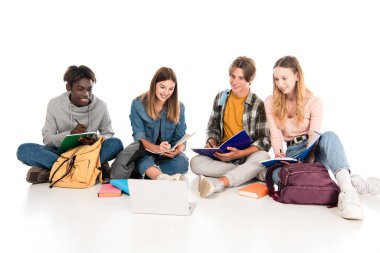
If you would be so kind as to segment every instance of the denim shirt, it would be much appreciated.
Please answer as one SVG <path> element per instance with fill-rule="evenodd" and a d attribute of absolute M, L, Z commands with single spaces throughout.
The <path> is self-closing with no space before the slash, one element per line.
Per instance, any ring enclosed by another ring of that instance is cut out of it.
<path fill-rule="evenodd" d="M 186 133 L 185 112 L 185 106 L 180 102 L 180 113 L 179 122 L 175 124 L 167 120 L 167 109 L 165 106 L 161 113 L 160 118 L 154 120 L 150 117 L 148 115 L 142 102 L 141 98 L 137 98 L 132 101 L 130 118 L 132 129 L 134 141 L 137 141 L 141 139 L 145 139 L 154 144 L 155 144 L 160 132 L 161 134 L 161 141 L 168 141 L 172 146 L 178 142 Z M 160 121 L 161 123 L 161 130 L 160 127 Z"/>

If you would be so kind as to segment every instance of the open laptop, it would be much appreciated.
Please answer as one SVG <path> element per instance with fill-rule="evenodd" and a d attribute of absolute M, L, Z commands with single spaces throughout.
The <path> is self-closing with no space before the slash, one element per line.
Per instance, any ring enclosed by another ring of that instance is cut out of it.
<path fill-rule="evenodd" d="M 195 207 L 195 203 L 188 202 L 188 194 L 187 183 L 183 181 L 146 180 L 137 179 L 129 179 L 128 182 L 132 211 L 136 213 L 161 214 L 178 215 L 190 215 Z"/>

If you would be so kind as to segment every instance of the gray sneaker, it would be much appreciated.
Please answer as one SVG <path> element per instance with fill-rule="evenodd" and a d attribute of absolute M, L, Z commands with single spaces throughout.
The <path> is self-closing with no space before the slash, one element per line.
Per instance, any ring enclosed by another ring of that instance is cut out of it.
<path fill-rule="evenodd" d="M 33 184 L 43 183 L 47 183 L 49 180 L 50 170 L 39 168 L 41 167 L 32 166 L 29 170 L 26 177 L 26 181 Z"/>
<path fill-rule="evenodd" d="M 199 182 L 198 189 L 200 193 L 200 196 L 203 198 L 207 197 L 215 193 L 223 191 L 225 187 L 224 186 L 223 182 L 222 182 L 216 178 L 200 176 L 199 179 L 200 180 Z"/>

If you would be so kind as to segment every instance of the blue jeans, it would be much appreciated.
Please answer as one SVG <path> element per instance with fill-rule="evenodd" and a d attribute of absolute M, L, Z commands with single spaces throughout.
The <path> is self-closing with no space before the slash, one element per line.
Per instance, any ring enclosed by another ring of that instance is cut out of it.
<path fill-rule="evenodd" d="M 187 172 L 188 170 L 189 163 L 189 159 L 187 157 L 184 153 L 180 153 L 180 154 L 176 156 L 173 158 L 169 158 L 164 156 L 154 155 L 147 155 L 139 159 L 136 164 L 138 170 L 142 176 L 144 176 L 147 169 L 151 167 L 155 167 L 159 168 L 162 172 L 169 175 L 173 175 L 177 173 L 183 174 Z"/>
<path fill-rule="evenodd" d="M 317 148 L 315 151 L 315 158 L 314 162 L 318 162 L 323 164 L 327 169 L 332 171 L 334 175 L 342 169 L 349 169 L 349 164 L 347 160 L 343 146 L 338 136 L 333 132 L 329 131 L 322 134 Z M 288 147 L 286 154 L 287 157 L 293 157 L 301 152 L 306 149 L 307 144 L 307 140 L 302 142 Z M 274 182 L 278 185 L 279 179 L 279 172 L 281 168 L 277 168 L 274 172 L 272 177 Z"/>
<path fill-rule="evenodd" d="M 59 148 L 48 146 L 32 143 L 25 143 L 20 145 L 17 151 L 17 158 L 23 163 L 30 166 L 35 166 L 46 169 L 51 169 L 54 163 L 63 152 L 59 152 L 58 149 Z M 123 150 L 123 145 L 121 141 L 117 138 L 107 138 L 102 144 L 100 152 L 100 160 L 101 164 L 109 161 L 115 158 L 119 152 Z"/>

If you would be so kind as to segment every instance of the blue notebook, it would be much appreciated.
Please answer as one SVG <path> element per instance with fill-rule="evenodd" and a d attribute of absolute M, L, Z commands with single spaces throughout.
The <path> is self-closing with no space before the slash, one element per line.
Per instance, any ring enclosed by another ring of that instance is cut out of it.
<path fill-rule="evenodd" d="M 309 154 L 314 147 L 319 142 L 317 142 L 320 138 L 321 134 L 317 132 L 314 131 L 313 138 L 312 140 L 304 151 L 297 155 L 293 157 L 275 158 L 262 161 L 260 163 L 266 167 L 270 167 L 278 163 L 285 162 L 290 163 L 303 162 L 305 159 Z"/>
<path fill-rule="evenodd" d="M 233 147 L 242 150 L 250 146 L 252 142 L 251 138 L 245 130 L 242 130 L 226 141 L 220 146 L 217 148 L 192 148 L 193 151 L 201 155 L 209 156 L 210 157 L 215 159 L 214 153 L 216 152 L 223 153 L 228 153 L 227 147 Z"/>
<path fill-rule="evenodd" d="M 277 157 L 279 158 L 275 158 L 266 160 L 260 162 L 263 166 L 268 167 L 270 167 L 278 163 L 283 163 L 281 162 L 288 163 L 297 163 L 298 161 L 297 159 L 290 157 L 282 157 L 284 158 Z"/>
<path fill-rule="evenodd" d="M 128 179 L 111 179 L 110 182 L 110 184 L 120 189 L 125 193 L 129 195 Z"/>

